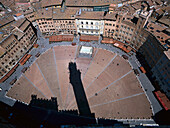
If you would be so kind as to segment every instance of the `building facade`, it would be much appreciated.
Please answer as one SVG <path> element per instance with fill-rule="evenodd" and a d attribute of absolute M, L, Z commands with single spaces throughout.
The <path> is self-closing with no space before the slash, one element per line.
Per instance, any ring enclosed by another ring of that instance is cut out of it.
<path fill-rule="evenodd" d="M 139 49 L 138 51 L 142 56 L 139 58 L 138 58 L 141 63 L 145 68 L 147 71 L 149 76 L 154 82 L 156 89 L 159 90 L 163 91 L 169 98 L 170 96 L 170 76 L 170 67 L 169 54 L 169 50 L 166 50 L 159 40 L 153 35 L 147 31 L 145 30 L 144 30 L 147 35 L 147 38 L 145 34 L 146 41 L 145 39 L 145 41 Z"/>
<path fill-rule="evenodd" d="M 153 74 L 153 78 L 155 78 L 155 80 L 159 83 L 160 89 L 161 90 L 170 98 L 170 59 L 169 61 L 170 57 L 170 50 L 166 51 L 164 51 L 164 53 L 152 69 L 153 70 L 151 70 Z"/>
<path fill-rule="evenodd" d="M 81 13 L 76 16 L 76 21 L 75 21 L 77 26 L 77 30 L 78 34 L 93 35 L 103 35 L 104 23 L 103 17 L 104 13 L 105 12 L 87 12 L 83 11 L 78 13 Z"/>
<path fill-rule="evenodd" d="M 44 9 L 38 10 L 38 12 L 36 14 L 36 21 L 39 27 L 41 32 L 45 35 L 47 36 L 59 34 L 76 34 L 77 32 L 76 30 L 75 17 L 77 10 L 78 9 L 68 9 L 64 10 L 57 8 L 53 9 L 47 8 L 49 9 Z"/>
<path fill-rule="evenodd" d="M 18 62 L 21 58 L 33 45 L 36 41 L 37 40 L 37 36 L 36 31 L 32 24 L 28 20 L 24 18 L 25 19 L 21 19 L 16 22 L 15 22 L 12 24 L 14 27 L 12 32 L 7 36 L 1 40 L 0 45 L 0 51 L 1 49 L 0 56 L 0 79 L 8 73 Z"/>
<path fill-rule="evenodd" d="M 120 41 L 124 42 L 131 46 L 133 48 L 137 50 L 142 45 L 141 42 L 142 38 L 140 34 L 143 28 L 145 21 L 146 20 L 141 17 L 137 17 L 125 14 L 121 15 L 116 13 L 108 13 L 105 17 L 105 21 L 104 19 L 105 24 L 104 29 L 104 33 L 103 35 L 104 37 L 113 38 Z"/>

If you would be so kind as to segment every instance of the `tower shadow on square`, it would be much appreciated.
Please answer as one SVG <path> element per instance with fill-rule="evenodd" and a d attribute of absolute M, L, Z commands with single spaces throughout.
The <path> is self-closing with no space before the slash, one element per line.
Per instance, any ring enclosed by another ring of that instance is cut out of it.
<path fill-rule="evenodd" d="M 80 116 L 93 117 L 95 117 L 94 113 L 91 113 L 91 112 L 88 102 L 83 86 L 81 79 L 81 74 L 80 70 L 77 69 L 76 63 L 70 62 L 69 65 L 70 77 L 69 75 L 70 82 L 72 85 L 74 92 L 74 93 L 76 100 Z"/>

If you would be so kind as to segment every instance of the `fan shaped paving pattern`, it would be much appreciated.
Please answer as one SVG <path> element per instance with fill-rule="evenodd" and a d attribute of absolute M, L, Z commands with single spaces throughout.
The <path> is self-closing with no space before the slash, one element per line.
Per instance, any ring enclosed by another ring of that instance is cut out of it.
<path fill-rule="evenodd" d="M 91 111 L 95 113 L 96 117 L 113 118 L 151 118 L 152 114 L 149 102 L 140 84 L 135 75 L 128 62 L 118 55 L 109 51 L 102 49 L 94 48 L 92 58 L 79 58 L 78 56 L 79 46 L 55 46 L 47 51 L 39 57 L 21 77 L 9 91 L 8 90 L 7 96 L 21 101 L 26 103 L 30 103 L 31 95 L 36 94 L 40 98 L 45 98 L 49 99 L 52 97 L 57 97 L 59 109 L 77 109 L 77 105 L 76 103 L 72 86 L 69 82 L 69 73 L 68 66 L 69 62 L 76 62 L 78 68 L 81 72 L 82 81 L 91 110 Z"/>

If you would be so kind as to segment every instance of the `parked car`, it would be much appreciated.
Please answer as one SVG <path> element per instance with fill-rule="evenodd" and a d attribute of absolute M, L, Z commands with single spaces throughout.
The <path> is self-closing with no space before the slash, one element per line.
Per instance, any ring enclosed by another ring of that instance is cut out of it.
<path fill-rule="evenodd" d="M 127 60 L 128 60 L 128 56 L 124 55 L 122 55 L 123 58 Z"/>
<path fill-rule="evenodd" d="M 40 52 L 39 52 L 34 56 L 39 57 L 40 56 Z"/>
<path fill-rule="evenodd" d="M 15 77 L 10 83 L 10 85 L 13 85 L 17 80 Z"/>
<path fill-rule="evenodd" d="M 25 67 L 21 70 L 22 73 L 26 73 L 24 72 L 29 68 Z"/>
<path fill-rule="evenodd" d="M 134 69 L 134 73 L 139 76 L 140 74 L 138 70 L 136 69 Z"/>

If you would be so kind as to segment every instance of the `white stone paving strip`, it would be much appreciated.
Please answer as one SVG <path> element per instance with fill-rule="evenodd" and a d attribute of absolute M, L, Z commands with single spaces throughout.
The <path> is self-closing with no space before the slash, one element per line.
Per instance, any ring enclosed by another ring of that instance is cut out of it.
<path fill-rule="evenodd" d="M 87 69 L 89 69 L 89 68 L 95 57 L 98 52 L 99 49 L 97 47 L 97 49 L 94 56 L 91 61 L 90 64 L 89 64 Z M 82 82 L 84 78 L 88 70 L 87 70 L 83 76 L 82 79 Z M 70 105 L 71 107 L 74 102 L 73 100 L 68 106 L 69 107 Z"/>
<path fill-rule="evenodd" d="M 115 102 L 122 100 L 128 99 L 133 97 L 138 96 L 144 94 L 144 92 L 136 94 L 126 97 L 122 98 L 115 100 L 114 100 L 104 103 L 93 105 L 92 104 L 91 108 L 103 105 Z"/>
<path fill-rule="evenodd" d="M 59 78 L 57 68 L 56 58 L 54 48 L 52 48 L 53 50 L 53 56 L 56 68 L 57 78 L 57 80 L 59 87 L 60 92 L 59 90 L 60 94 L 59 93 L 61 100 L 61 105 L 60 105 L 62 109 L 62 102 L 61 91 L 61 87 L 59 82 Z"/>
<path fill-rule="evenodd" d="M 98 94 L 103 91 L 108 87 L 109 87 L 123 78 L 132 72 L 134 70 L 131 70 L 125 74 L 118 79 L 112 82 L 112 83 L 105 87 L 100 90 L 101 91 L 95 92 Z M 95 94 L 93 95 L 92 96 L 88 98 L 88 100 L 93 97 L 95 96 Z M 74 104 L 73 109 L 75 106 Z"/>
<path fill-rule="evenodd" d="M 91 61 L 90 64 L 89 64 L 87 69 L 90 69 L 89 68 L 93 61 L 95 57 L 98 52 L 99 49 L 97 47 L 97 49 L 94 56 Z M 83 75 L 82 80 L 82 82 L 84 78 L 88 70 L 86 70 L 85 74 Z"/>
<path fill-rule="evenodd" d="M 64 105 L 63 106 L 65 110 L 67 108 L 66 104 L 68 99 L 68 96 L 70 92 L 70 89 L 72 85 L 70 84 L 69 84 L 67 92 L 67 94 Z"/>
<path fill-rule="evenodd" d="M 74 62 L 76 62 L 76 58 L 77 52 L 79 45 L 77 45 L 76 48 L 75 57 L 74 58 Z"/>
<path fill-rule="evenodd" d="M 86 90 L 90 87 L 93 82 L 102 74 L 105 70 L 112 62 L 116 57 L 117 56 L 117 52 L 116 54 L 110 61 L 104 68 L 95 78 L 87 87 Z"/>
<path fill-rule="evenodd" d="M 65 102 L 63 107 L 66 108 L 68 106 L 65 106 L 67 102 L 69 91 L 70 93 L 70 86 L 72 85 L 68 86 L 67 94 Z M 74 61 L 76 64 L 76 57 L 77 59 L 76 55 L 77 57 L 77 52 L 79 45 L 79 43 L 76 47 L 75 58 L 74 56 Z"/>
<path fill-rule="evenodd" d="M 55 96 L 52 91 L 50 87 L 49 88 L 49 84 L 41 70 L 38 64 L 36 63 L 35 63 L 39 70 L 41 74 L 46 82 L 47 85 L 51 92 L 53 96 Z"/>
<path fill-rule="evenodd" d="M 131 70 L 125 74 L 118 79 L 112 82 L 112 83 L 105 87 L 100 90 L 101 91 L 95 92 L 98 94 L 103 91 L 108 87 L 112 86 L 112 85 L 120 80 L 132 72 L 134 70 Z M 91 97 L 95 96 L 95 94 L 92 96 L 87 99 L 93 98 Z"/>
<path fill-rule="evenodd" d="M 162 110 L 162 108 L 154 96 L 152 92 L 152 89 L 150 88 L 154 88 L 152 84 L 150 84 L 150 82 L 147 77 L 145 76 L 143 77 L 142 75 L 144 74 L 140 74 L 139 79 L 144 89 L 145 89 L 149 90 L 145 92 L 148 96 L 148 97 L 150 100 L 152 104 L 151 104 L 153 107 L 153 109 L 155 113 L 160 112 L 158 111 Z M 119 49 L 110 45 L 102 44 L 93 44 L 90 42 L 79 42 L 79 44 L 87 46 L 92 46 L 98 48 L 106 49 L 107 50 L 116 52 L 120 55 L 125 55 L 130 56 L 128 55 Z M 44 50 L 48 50 L 51 47 L 64 45 L 62 46 L 71 46 L 71 43 L 73 42 L 62 42 L 58 43 L 54 43 L 46 45 L 45 44 L 46 48 L 44 48 Z M 3 83 L 0 83 L 0 88 L 1 86 L 4 91 L 6 89 L 9 90 L 10 86 L 9 87 L 8 85 L 8 89 L 6 88 L 7 86 L 3 86 L 4 85 L 10 84 L 9 83 L 13 78 L 13 74 L 8 80 Z M 129 60 L 130 65 L 133 67 L 137 67 L 135 63 L 136 62 L 132 62 L 137 58 L 133 56 L 132 55 L 132 60 Z M 5 96 L 1 96 L 0 100 L 4 101 L 6 99 L 2 98 Z M 43 40 L 41 38 L 40 42 L 42 40 L 47 41 L 44 43 L 48 43 L 48 41 L 43 39 Z M 40 50 L 41 54 L 42 52 L 43 51 L 39 49 L 39 48 L 35 51 Z M 57 75 L 58 75 L 57 69 L 57 65 L 56 64 L 56 69 Z M 1 94 L 3 93 L 1 91 L 0 95 L 4 95 L 5 93 Z M 55 59 L 55 54 L 54 55 L 54 61 Z M 50 47 L 46 47 L 49 45 L 50 45 Z M 61 95 L 61 90 L 60 92 L 60 97 Z M 41 91 L 40 92 L 45 96 Z M 42 42 L 38 43 L 41 44 L 41 43 Z M 56 53 L 54 51 L 52 52 Z M 56 63 L 56 62 L 55 60 L 55 65 Z M 34 49 L 33 50 L 35 53 Z M 29 81 L 31 82 L 30 79 Z M 36 89 L 35 85 L 34 86 Z M 43 42 L 42 44 L 44 44 Z M 148 80 L 149 82 L 147 82 Z M 21 73 L 20 74 L 21 76 Z M 58 77 L 57 78 L 58 80 Z M 59 83 L 59 80 L 58 81 Z"/>
<path fill-rule="evenodd" d="M 105 70 L 111 63 L 116 57 L 117 56 L 117 52 L 116 54 L 111 60 L 105 67 L 98 75 L 89 85 L 86 89 L 87 90 L 89 86 L 90 88 L 90 86 L 97 78 L 97 77 L 101 75 L 101 72 L 102 74 Z M 70 104 L 71 107 L 72 105 L 74 102 L 73 102 Z M 76 105 L 73 106 L 74 108 L 75 106 Z M 90 96 L 90 98 L 91 98 L 91 97 Z"/>
<path fill-rule="evenodd" d="M 48 99 L 47 96 L 38 89 L 35 84 L 33 84 L 31 80 L 30 80 L 23 74 L 24 77 L 37 89 L 42 95 Z"/>

